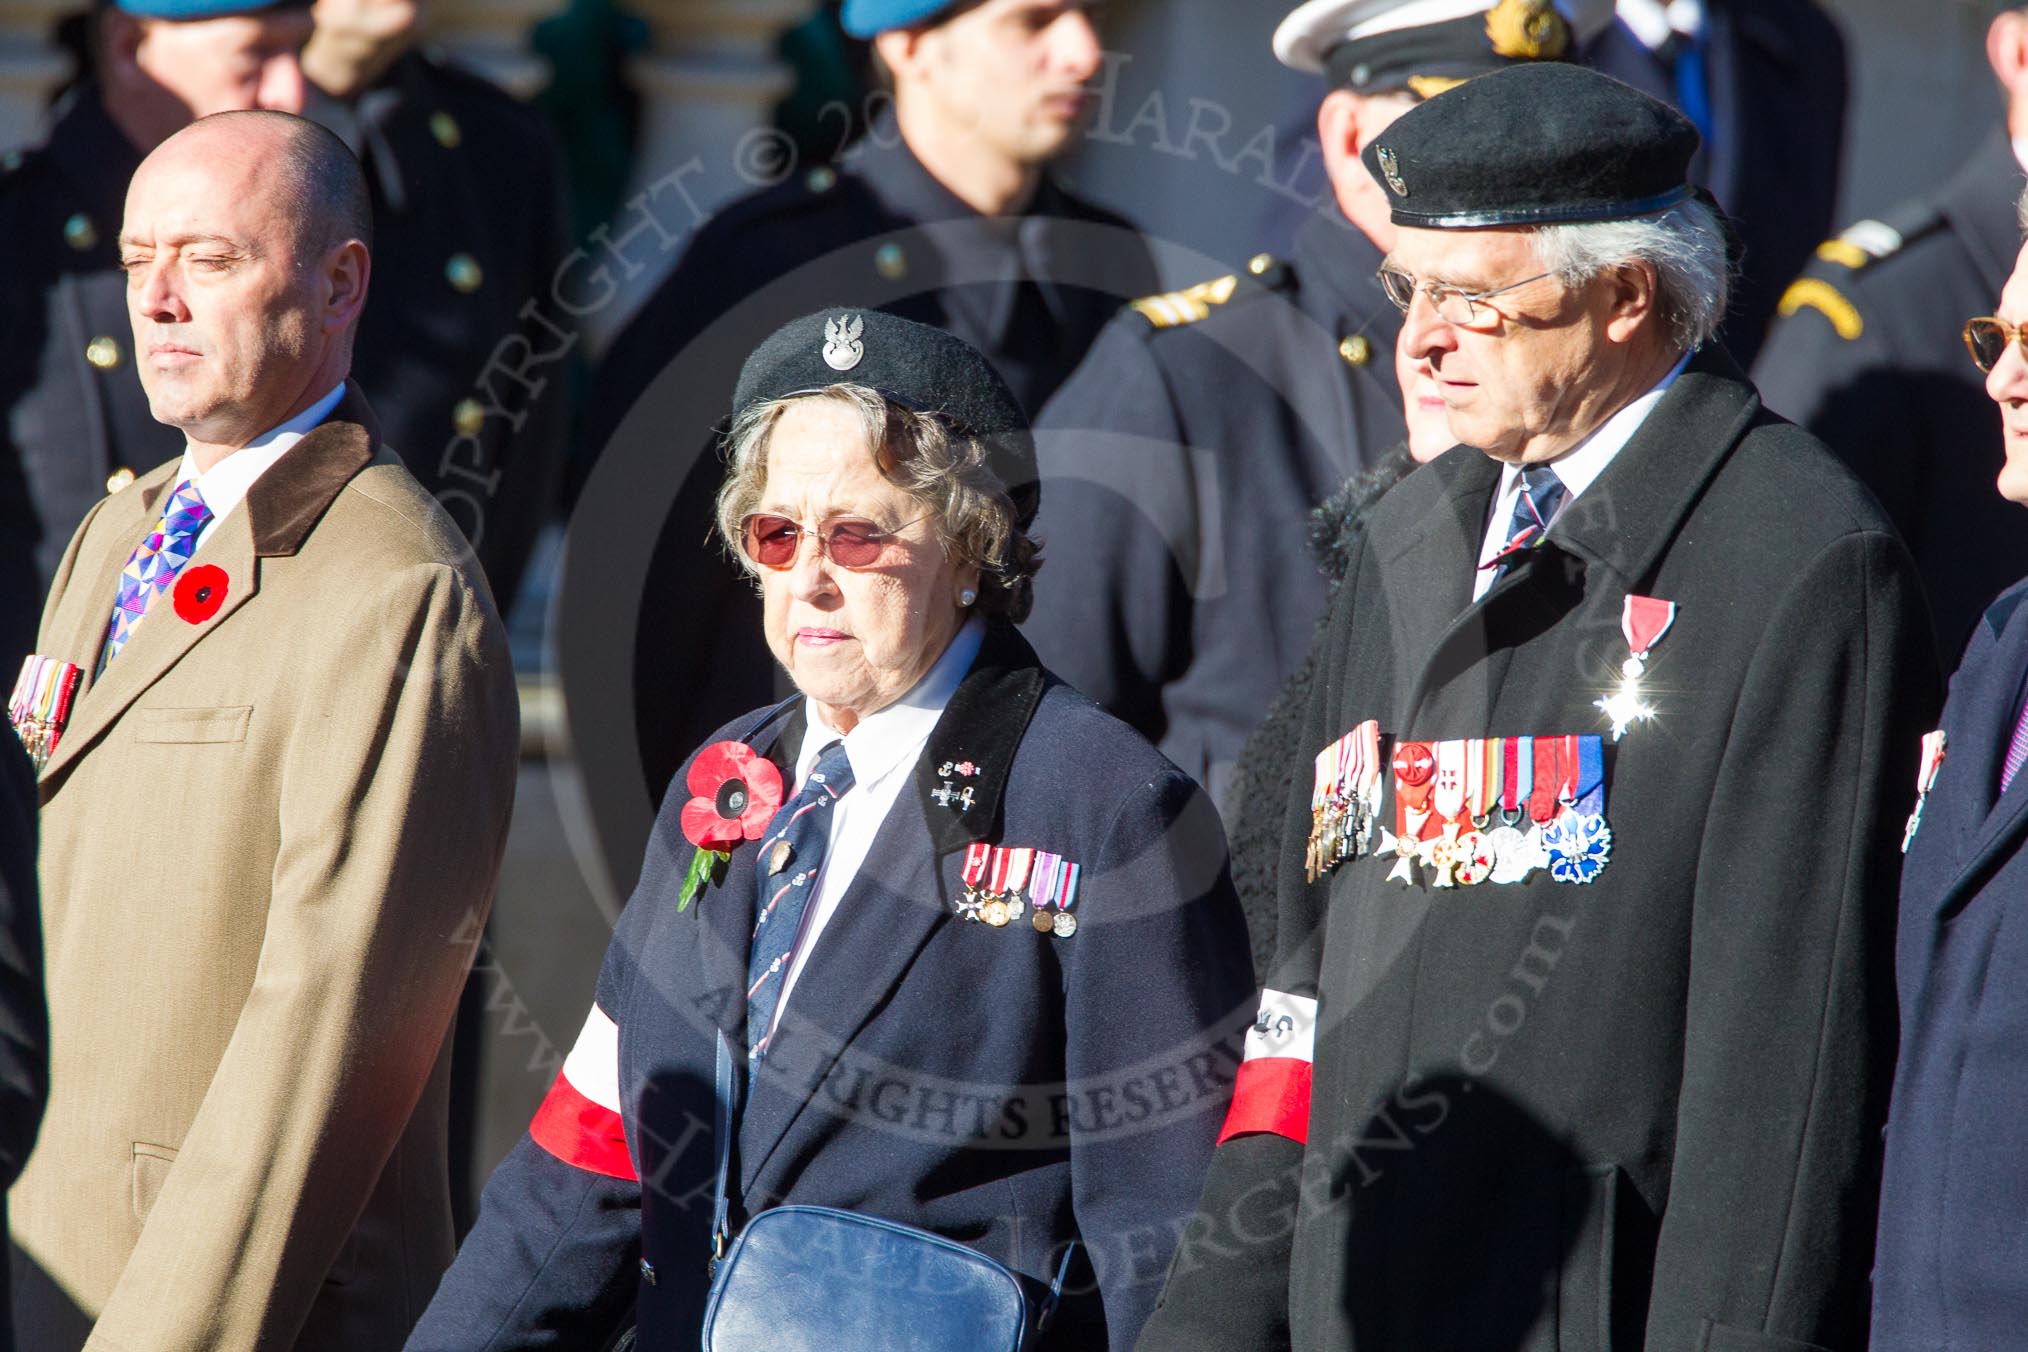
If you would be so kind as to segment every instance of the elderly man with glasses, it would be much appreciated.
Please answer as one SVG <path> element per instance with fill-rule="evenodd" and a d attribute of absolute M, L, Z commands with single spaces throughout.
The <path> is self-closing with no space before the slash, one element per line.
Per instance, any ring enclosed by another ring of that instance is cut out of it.
<path fill-rule="evenodd" d="M 2022 688 L 2028 668 L 2028 581 L 2010 587 L 1985 610 L 1951 685 L 1940 728 L 1925 739 L 1918 810 L 1908 827 L 1897 966 L 1903 1037 L 1890 1114 L 1874 1286 L 1873 1346 L 1879 1350 L 1938 1347 L 1948 1329 L 1952 1346 L 1995 1347 L 2016 1343 L 2028 1318 L 2028 1271 L 2021 1262 L 2023 1206 L 2028 1206 L 2028 994 L 2018 976 L 2028 965 L 2021 922 L 2028 893 L 2028 727 Z M 2004 454 L 1996 480 L 2000 501 L 2028 506 L 2028 250 L 2022 251 L 1999 299 L 1999 315 L 1970 320 L 1963 336 L 2002 421 Z"/>
<path fill-rule="evenodd" d="M 1637 1346 L 1673 1349 L 1853 1348 L 1864 1345 L 1880 1142 L 1895 1036 L 1889 965 L 1897 852 L 1936 685 L 1928 620 L 1911 560 L 1875 502 L 1819 442 L 1770 414 L 1712 335 L 1725 309 L 1728 270 L 1722 221 L 1687 183 L 1697 133 L 1668 107 L 1592 71 L 1545 64 L 1493 73 L 1409 111 L 1365 151 L 1400 228 L 1382 282 L 1405 311 L 1403 343 L 1434 369 L 1459 447 L 1420 469 L 1376 505 L 1333 607 L 1303 739 L 1315 762 L 1284 808 L 1280 942 L 1203 1197 L 1141 1349 Z"/>

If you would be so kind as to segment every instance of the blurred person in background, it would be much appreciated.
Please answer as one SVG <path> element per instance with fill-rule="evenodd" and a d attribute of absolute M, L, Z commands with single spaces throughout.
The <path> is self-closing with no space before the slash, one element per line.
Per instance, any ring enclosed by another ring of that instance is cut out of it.
<path fill-rule="evenodd" d="M 1244 272 L 1138 302 L 1116 319 L 1037 424 L 1042 470 L 1052 487 L 1037 528 L 1055 563 L 1038 581 L 1033 638 L 1046 664 L 1150 739 L 1209 790 L 1223 814 L 1233 812 L 1232 771 L 1242 745 L 1307 649 L 1327 591 L 1307 543 L 1309 512 L 1403 438 L 1401 392 L 1388 366 L 1401 320 L 1374 278 L 1394 235 L 1384 191 L 1359 159 L 1369 141 L 1427 96 L 1502 67 L 1570 56 L 1580 33 L 1550 0 L 1313 0 L 1292 10 L 1274 35 L 1275 56 L 1288 67 L 1324 74 L 1330 85 L 1315 114 L 1336 210 L 1306 220 L 1291 259 L 1256 256 Z"/>
<path fill-rule="evenodd" d="M 1839 453 L 1881 501 L 1909 545 L 1924 578 L 1941 652 L 1953 659 L 1964 650 L 1991 598 L 2028 572 L 2028 534 L 2014 505 L 1992 491 L 1990 449 L 2002 432 L 2001 419 L 1977 369 L 1966 360 L 1961 334 L 1967 316 L 1986 313 L 2007 282 L 2020 239 L 2015 210 L 2028 162 L 2028 6 L 1995 5 L 1985 51 L 2004 98 L 2004 116 L 1939 189 L 1856 223 L 1824 243 L 1781 297 L 1780 313 L 1753 373 L 1769 407 L 1807 427 Z"/>
<path fill-rule="evenodd" d="M 945 328 L 987 356 L 1031 417 L 1124 300 L 1154 289 L 1155 272 L 1146 247 L 1127 221 L 1068 192 L 1049 170 L 1083 127 L 1102 50 L 1086 0 L 847 0 L 841 15 L 847 33 L 870 40 L 891 88 L 866 135 L 839 162 L 790 167 L 787 180 L 729 204 L 703 225 L 667 278 L 607 354 L 595 378 L 588 433 L 602 455 L 618 461 L 616 437 L 654 446 L 649 461 L 681 486 L 656 545 L 638 607 L 633 669 L 636 734 L 647 802 L 657 802 L 678 765 L 704 734 L 777 690 L 777 673 L 758 637 L 752 591 L 710 538 L 711 506 L 722 468 L 709 453 L 716 410 L 726 407 L 739 355 L 816 300 L 867 306 Z M 690 661 L 700 631 L 724 635 L 714 664 Z M 573 718 L 597 718 L 599 710 L 579 700 Z M 692 364 L 688 380 L 668 371 L 681 358 Z M 628 598 L 598 597 L 598 605 L 629 605 Z"/>
<path fill-rule="evenodd" d="M 1257 979 L 1265 981 L 1275 950 L 1279 911 L 1273 883 L 1278 870 L 1284 808 L 1295 781 L 1310 770 L 1301 746 L 1301 725 L 1327 637 L 1321 614 L 1308 653 L 1292 674 L 1242 748 L 1235 767 L 1227 821 L 1231 841 L 1233 879 L 1247 922 Z M 1455 446 L 1440 385 L 1429 359 L 1397 339 L 1393 369 L 1403 400 L 1407 439 L 1382 454 L 1373 467 L 1353 476 L 1310 514 L 1308 541 L 1329 593 L 1336 590 L 1357 547 L 1365 512 L 1402 478 Z"/>
<path fill-rule="evenodd" d="M 152 418 L 135 371 L 116 238 L 127 186 L 143 155 L 193 119 L 221 111 L 258 108 L 302 112 L 306 88 L 298 57 L 312 26 L 307 0 L 100 0 L 91 25 L 92 72 L 61 97 L 42 143 L 8 155 L 0 171 L 0 290 L 13 299 L 9 321 L 0 327 L 0 668 L 12 673 L 31 646 L 38 609 L 72 532 L 91 506 L 178 450 L 177 434 Z"/>

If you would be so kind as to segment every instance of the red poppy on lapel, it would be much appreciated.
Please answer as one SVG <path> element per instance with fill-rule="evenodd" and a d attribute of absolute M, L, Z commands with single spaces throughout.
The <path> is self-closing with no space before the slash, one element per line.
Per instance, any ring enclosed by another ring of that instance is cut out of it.
<path fill-rule="evenodd" d="M 681 811 L 681 825 L 687 839 L 700 850 L 728 851 L 745 841 L 758 840 L 782 803 L 783 785 L 779 768 L 741 742 L 724 741 L 705 748 L 694 758 L 685 782 L 693 797 Z"/>
<path fill-rule="evenodd" d="M 172 594 L 172 603 L 176 614 L 188 623 L 200 624 L 212 618 L 222 606 L 228 592 L 229 578 L 224 569 L 211 565 L 203 565 L 185 570 L 175 583 Z"/>

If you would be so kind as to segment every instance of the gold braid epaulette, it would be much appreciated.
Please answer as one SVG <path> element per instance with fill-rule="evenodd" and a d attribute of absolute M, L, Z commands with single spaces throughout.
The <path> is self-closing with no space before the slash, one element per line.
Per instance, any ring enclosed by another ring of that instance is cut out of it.
<path fill-rule="evenodd" d="M 1239 278 L 1234 274 L 1179 290 L 1151 296 L 1130 302 L 1130 308 L 1140 314 L 1155 328 L 1162 329 L 1199 322 L 1208 317 L 1214 308 L 1227 302 L 1237 290 Z"/>

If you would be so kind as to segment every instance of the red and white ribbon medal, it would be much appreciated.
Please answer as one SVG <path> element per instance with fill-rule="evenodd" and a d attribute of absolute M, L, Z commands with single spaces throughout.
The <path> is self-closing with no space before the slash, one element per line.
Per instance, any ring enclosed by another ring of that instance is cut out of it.
<path fill-rule="evenodd" d="M 1921 760 L 1918 778 L 1918 801 L 1907 822 L 1900 851 L 1906 855 L 1920 826 L 1927 794 L 1936 782 L 1947 753 L 1947 736 L 1942 729 L 1925 735 L 1922 741 Z"/>
<path fill-rule="evenodd" d="M 1619 741 L 1633 723 L 1653 719 L 1656 710 L 1643 699 L 1640 683 L 1649 653 L 1673 625 L 1678 610 L 1674 602 L 1629 594 L 1625 599 L 1622 621 L 1622 630 L 1630 648 L 1630 656 L 1622 665 L 1622 679 L 1616 692 L 1593 702 L 1610 719 L 1612 740 Z"/>
<path fill-rule="evenodd" d="M 967 846 L 961 877 L 966 889 L 956 901 L 956 909 L 969 920 L 980 920 L 984 899 L 980 891 L 980 884 L 984 881 L 994 848 L 983 842 L 976 842 Z"/>

